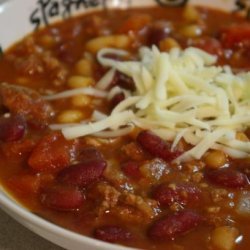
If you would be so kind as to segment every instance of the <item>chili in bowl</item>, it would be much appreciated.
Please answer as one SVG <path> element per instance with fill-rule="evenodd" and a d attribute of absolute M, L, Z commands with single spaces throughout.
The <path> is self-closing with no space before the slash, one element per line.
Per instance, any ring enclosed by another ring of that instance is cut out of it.
<path fill-rule="evenodd" d="M 11 37 L 5 41 L 0 61 L 0 102 L 1 106 L 0 129 L 0 180 L 4 191 L 0 195 L 0 202 L 4 210 L 33 231 L 68 249 L 129 249 L 192 249 L 247 250 L 249 244 L 250 188 L 249 184 L 250 152 L 250 90 L 249 55 L 250 25 L 244 15 L 244 2 L 237 1 L 240 11 L 230 12 L 208 7 L 202 2 L 198 7 L 186 1 L 148 1 L 145 6 L 134 0 L 128 8 L 109 8 L 109 2 L 88 1 L 68 2 L 51 1 L 44 5 L 40 0 L 28 18 L 36 30 L 10 46 Z M 78 11 L 83 7 L 89 9 L 80 15 L 71 16 L 73 9 Z M 59 22 L 52 22 L 60 15 L 66 19 Z M 21 2 L 13 1 L 12 7 Z M 27 6 L 34 6 L 27 0 Z M 12 201 L 9 196 L 20 204 Z"/>

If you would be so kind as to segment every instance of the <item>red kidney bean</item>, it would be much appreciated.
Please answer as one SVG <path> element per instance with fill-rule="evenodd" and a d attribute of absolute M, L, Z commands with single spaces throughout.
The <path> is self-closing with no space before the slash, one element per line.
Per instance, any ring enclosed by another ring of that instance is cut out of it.
<path fill-rule="evenodd" d="M 201 195 L 201 191 L 195 186 L 191 184 L 187 183 L 183 183 L 181 184 L 174 184 L 170 186 L 167 184 L 162 184 L 157 187 L 156 188 L 153 192 L 153 198 L 157 200 L 161 205 L 165 206 L 169 206 L 173 204 L 174 203 L 178 203 L 182 205 L 186 205 L 188 204 L 192 205 L 194 204 L 200 199 Z"/>
<path fill-rule="evenodd" d="M 140 132 L 138 136 L 137 137 L 137 141 L 145 151 L 149 152 L 152 156 L 157 157 L 159 157 L 165 160 L 166 161 L 170 161 L 176 158 L 181 153 L 174 151 L 176 152 L 172 152 L 170 148 L 170 145 L 158 136 L 149 131 L 145 130 L 145 131 Z"/>
<path fill-rule="evenodd" d="M 94 237 L 100 240 L 113 243 L 116 242 L 126 241 L 131 239 L 132 238 L 132 234 L 126 229 L 118 226 L 104 226 L 95 230 L 94 235 Z"/>
<path fill-rule="evenodd" d="M 4 141 L 5 142 L 13 142 L 22 139 L 25 133 L 26 127 L 26 122 L 22 116 L 17 115 L 4 118 L 6 117 L 1 117 L 0 120 L 0 140 Z"/>
<path fill-rule="evenodd" d="M 242 188 L 248 185 L 249 183 L 249 181 L 246 175 L 236 170 L 228 168 L 223 168 L 216 170 L 207 172 L 205 175 L 208 180 L 212 183 L 223 187 L 234 188 Z"/>
<path fill-rule="evenodd" d="M 133 179 L 139 179 L 143 176 L 142 175 L 139 168 L 139 164 L 135 161 L 129 161 L 122 163 L 121 166 L 122 171 L 124 172 L 126 176 L 131 177 Z"/>
<path fill-rule="evenodd" d="M 81 162 L 89 162 L 99 160 L 103 160 L 103 156 L 99 150 L 94 147 L 86 147 L 81 150 L 79 154 L 78 159 Z"/>
<path fill-rule="evenodd" d="M 46 206 L 52 209 L 58 210 L 61 211 L 68 211 L 77 209 L 81 207 L 84 201 L 84 197 L 82 193 L 75 187 L 60 186 L 56 186 L 45 191 L 41 196 L 41 202 Z"/>
<path fill-rule="evenodd" d="M 102 176 L 107 164 L 106 161 L 102 160 L 95 160 L 97 161 L 93 161 L 85 162 L 74 165 L 69 166 L 69 167 L 62 170 L 57 177 L 57 178 L 61 183 L 83 187 L 85 187 L 92 183 L 96 181 Z"/>
<path fill-rule="evenodd" d="M 223 51 L 222 45 L 221 45 L 220 41 L 214 38 L 210 37 L 205 37 L 197 40 L 194 40 L 192 46 L 194 46 L 198 48 L 202 49 L 211 54 L 218 55 L 222 55 Z"/>
<path fill-rule="evenodd" d="M 135 90 L 135 84 L 132 78 L 118 71 L 116 71 L 115 75 L 111 84 L 111 86 L 117 85 L 125 89 L 133 91 Z"/>
<path fill-rule="evenodd" d="M 151 27 L 149 35 L 149 44 L 152 45 L 158 45 L 160 41 L 168 37 L 171 32 L 173 28 L 171 23 L 166 21 L 160 20 L 161 21 L 156 21 Z"/>
<path fill-rule="evenodd" d="M 161 218 L 160 220 L 155 222 L 151 227 L 148 232 L 148 235 L 151 239 L 156 240 L 172 240 L 179 236 L 183 235 L 196 228 L 203 221 L 203 217 L 195 212 L 186 210 Z"/>
<path fill-rule="evenodd" d="M 125 94 L 123 92 L 116 94 L 111 100 L 111 105 L 113 109 L 115 106 L 116 106 L 125 99 Z"/>

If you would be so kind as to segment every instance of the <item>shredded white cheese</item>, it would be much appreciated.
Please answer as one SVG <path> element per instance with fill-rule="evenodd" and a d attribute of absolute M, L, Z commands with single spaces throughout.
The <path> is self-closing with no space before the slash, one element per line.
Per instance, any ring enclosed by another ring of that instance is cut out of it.
<path fill-rule="evenodd" d="M 96 88 L 102 90 L 106 90 L 112 81 L 115 75 L 115 71 L 113 68 L 109 70 L 99 81 L 98 83 L 97 81 Z"/>
<path fill-rule="evenodd" d="M 96 137 L 107 138 L 113 138 L 126 135 L 131 132 L 133 131 L 134 127 L 135 126 L 130 125 L 124 128 L 121 128 L 117 130 L 105 131 L 95 133 L 92 135 Z"/>
<path fill-rule="evenodd" d="M 216 66 L 217 58 L 197 48 L 189 48 L 185 50 L 173 49 L 169 53 L 161 52 L 155 47 L 151 49 L 144 47 L 139 52 L 139 61 L 119 61 L 104 57 L 108 52 L 120 56 L 126 56 L 128 52 L 114 49 L 104 49 L 99 52 L 97 58 L 102 65 L 111 68 L 98 85 L 99 91 L 96 96 L 109 97 L 123 90 L 117 88 L 112 90 L 110 95 L 103 91 L 110 82 L 115 69 L 133 78 L 136 88 L 135 92 L 126 92 L 126 98 L 112 112 L 108 117 L 104 117 L 99 121 L 72 127 L 65 127 L 61 130 L 66 138 L 71 139 L 108 130 L 118 130 L 122 126 L 133 124 L 144 129 L 150 129 L 165 139 L 169 139 L 173 141 L 172 149 L 174 149 L 182 138 L 194 147 L 175 160 L 181 162 L 192 158 L 199 159 L 210 149 L 218 149 L 235 158 L 250 157 L 250 143 L 237 140 L 236 136 L 237 132 L 243 131 L 250 126 L 250 73 L 234 74 L 229 66 Z M 130 130 L 122 129 L 123 133 Z"/>
<path fill-rule="evenodd" d="M 45 96 L 44 99 L 50 101 L 64 98 L 68 98 L 77 95 L 82 94 L 96 97 L 100 98 L 104 98 L 107 97 L 107 92 L 91 87 L 83 87 L 85 88 L 80 88 L 69 90 L 67 90 L 63 92 L 57 94 Z"/>
<path fill-rule="evenodd" d="M 85 124 L 83 125 L 79 124 L 78 126 L 72 126 L 65 128 L 61 129 L 64 136 L 68 139 L 72 139 L 83 136 L 96 133 L 107 129 L 117 130 L 119 127 L 128 125 L 132 120 L 134 116 L 133 112 L 129 111 L 124 111 L 114 116 L 109 116 L 105 119 L 92 123 Z"/>

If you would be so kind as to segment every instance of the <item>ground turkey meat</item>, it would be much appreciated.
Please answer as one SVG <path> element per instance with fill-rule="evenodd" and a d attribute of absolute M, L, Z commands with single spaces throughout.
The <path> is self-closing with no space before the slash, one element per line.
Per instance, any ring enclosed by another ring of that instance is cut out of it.
<path fill-rule="evenodd" d="M 22 115 L 29 121 L 38 124 L 42 125 L 46 125 L 50 119 L 53 115 L 53 111 L 51 106 L 41 97 L 39 93 L 34 90 L 28 88 L 11 85 L 3 82 L 0 86 L 0 103 L 6 108 L 13 114 L 17 114 Z"/>
<path fill-rule="evenodd" d="M 92 195 L 97 204 L 96 209 L 97 207 L 97 214 L 100 216 L 106 212 L 106 211 L 110 211 L 111 213 L 119 218 L 119 220 L 125 221 L 129 223 L 131 222 L 136 223 L 142 223 L 145 221 L 152 220 L 157 214 L 158 209 L 158 205 L 155 200 L 147 199 L 127 191 L 118 190 L 109 184 L 102 182 L 104 183 L 99 183 L 92 188 L 89 192 L 89 196 L 91 199 Z M 98 197 L 98 200 L 95 198 Z"/>

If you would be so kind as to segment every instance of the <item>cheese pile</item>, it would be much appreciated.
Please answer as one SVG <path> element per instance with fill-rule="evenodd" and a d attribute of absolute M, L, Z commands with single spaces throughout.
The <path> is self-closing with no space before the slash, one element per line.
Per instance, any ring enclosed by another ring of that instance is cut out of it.
<path fill-rule="evenodd" d="M 99 63 L 111 69 L 96 86 L 98 93 L 103 92 L 112 79 L 112 74 L 117 70 L 133 78 L 137 91 L 131 92 L 116 87 L 108 93 L 106 98 L 111 98 L 110 95 L 123 91 L 127 98 L 116 106 L 109 116 L 103 116 L 100 120 L 89 123 L 63 127 L 62 132 L 66 138 L 71 139 L 107 130 L 116 131 L 127 125 L 133 125 L 145 129 L 149 129 L 164 139 L 173 141 L 172 148 L 173 151 L 182 138 L 194 147 L 180 156 L 176 161 L 181 162 L 194 158 L 199 159 L 210 149 L 220 149 L 233 158 L 241 158 L 250 157 L 250 142 L 237 140 L 237 132 L 243 131 L 250 126 L 250 73 L 234 74 L 229 66 L 215 66 L 217 58 L 197 48 L 188 48 L 184 50 L 173 49 L 168 53 L 159 51 L 156 47 L 151 48 L 144 47 L 139 51 L 140 61 L 118 61 L 105 57 L 106 54 L 114 54 L 118 56 L 125 56 L 127 52 L 114 49 L 103 49 L 98 54 Z"/>

